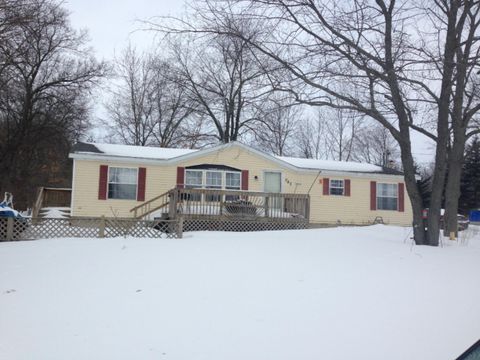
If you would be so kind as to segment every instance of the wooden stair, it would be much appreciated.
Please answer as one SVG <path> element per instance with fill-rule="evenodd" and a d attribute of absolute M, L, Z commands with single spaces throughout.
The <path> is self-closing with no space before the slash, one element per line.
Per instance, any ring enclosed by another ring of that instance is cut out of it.
<path fill-rule="evenodd" d="M 133 213 L 134 218 L 139 219 L 145 218 L 148 215 L 160 210 L 164 210 L 163 213 L 170 213 L 170 203 L 171 205 L 170 199 L 176 192 L 174 188 L 137 206 L 131 209 L 130 212 L 134 212 Z"/>

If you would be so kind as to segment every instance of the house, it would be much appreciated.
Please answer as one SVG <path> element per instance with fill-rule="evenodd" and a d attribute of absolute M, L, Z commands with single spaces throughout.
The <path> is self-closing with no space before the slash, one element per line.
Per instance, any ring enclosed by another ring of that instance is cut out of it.
<path fill-rule="evenodd" d="M 77 143 L 69 157 L 73 159 L 73 171 L 71 213 L 73 217 L 89 217 L 104 216 L 133 217 L 132 208 L 138 209 L 150 199 L 154 199 L 174 188 L 222 190 L 235 191 L 240 194 L 245 191 L 278 194 L 309 194 L 308 216 L 311 224 L 366 224 L 380 218 L 387 224 L 410 225 L 412 221 L 411 205 L 405 190 L 403 175 L 397 171 L 370 164 L 294 158 L 273 156 L 238 142 L 233 142 L 201 150 L 145 147 L 107 144 Z M 192 201 L 215 201 L 212 194 L 204 197 L 188 198 Z M 268 206 L 286 207 L 278 202 Z"/>

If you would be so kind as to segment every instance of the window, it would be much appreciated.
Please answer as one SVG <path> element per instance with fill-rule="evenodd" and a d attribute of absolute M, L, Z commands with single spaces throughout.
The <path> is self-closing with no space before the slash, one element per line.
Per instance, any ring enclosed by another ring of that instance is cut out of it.
<path fill-rule="evenodd" d="M 229 190 L 241 190 L 241 172 L 207 169 L 185 169 L 185 188 L 193 188 L 216 189 L 220 190 L 224 189 Z M 221 199 L 220 195 L 208 195 L 204 197 L 206 201 L 220 201 Z M 201 194 L 190 197 L 190 200 L 195 201 L 201 201 Z M 233 196 L 226 196 L 226 200 L 232 200 L 236 197 L 232 195 Z"/>
<path fill-rule="evenodd" d="M 195 170 L 186 170 L 185 175 L 185 187 L 188 188 L 200 188 L 202 187 L 203 179 L 203 171 Z M 189 200 L 196 201 L 200 201 L 201 199 L 201 194 L 192 194 L 189 199 Z"/>
<path fill-rule="evenodd" d="M 225 177 L 226 177 L 225 188 L 228 190 L 240 190 L 241 188 L 241 174 L 238 172 L 226 172 Z M 239 197 L 235 195 L 226 195 L 225 200 L 228 201 L 235 201 L 239 199 Z"/>
<path fill-rule="evenodd" d="M 222 189 L 222 178 L 223 172 L 219 171 L 206 171 L 206 188 L 209 189 Z M 220 195 L 207 195 L 206 197 L 206 201 L 220 201 L 221 197 Z"/>
<path fill-rule="evenodd" d="M 377 183 L 377 210 L 398 210 L 398 184 L 391 184 Z"/>
<path fill-rule="evenodd" d="M 332 195 L 344 195 L 344 180 L 336 180 L 332 179 L 331 181 L 330 179 L 330 185 L 329 194 Z"/>
<path fill-rule="evenodd" d="M 211 189 L 222 189 L 222 172 L 218 171 L 206 171 L 206 188 Z"/>
<path fill-rule="evenodd" d="M 137 169 L 133 168 L 125 168 L 109 167 L 108 188 L 108 199 L 122 199 L 135 200 L 137 193 Z"/>
<path fill-rule="evenodd" d="M 239 172 L 227 172 L 226 175 L 226 184 L 225 188 L 229 190 L 240 190 L 240 179 L 241 177 Z"/>
<path fill-rule="evenodd" d="M 202 171 L 194 170 L 186 170 L 186 175 L 185 186 L 188 188 L 195 188 L 202 187 L 202 183 L 203 173 Z"/>

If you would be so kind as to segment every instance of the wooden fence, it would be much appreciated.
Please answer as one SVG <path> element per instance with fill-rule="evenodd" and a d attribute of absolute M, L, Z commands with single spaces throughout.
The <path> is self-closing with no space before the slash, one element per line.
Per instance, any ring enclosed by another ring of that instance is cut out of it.
<path fill-rule="evenodd" d="M 182 238 L 183 234 L 183 228 L 182 219 L 174 220 L 157 220 L 153 221 L 132 219 L 102 218 L 72 218 L 68 219 L 48 218 L 23 218 L 19 219 L 9 218 L 0 218 L 0 241 L 27 240 L 54 238 L 68 238 L 70 237 L 91 238 L 119 237 L 124 236 L 154 238 Z"/>
<path fill-rule="evenodd" d="M 301 221 L 297 219 L 291 220 L 286 219 L 280 220 L 219 217 L 213 218 L 188 218 L 178 217 L 174 220 L 166 219 L 147 220 L 106 218 L 72 218 L 68 219 L 48 218 L 24 218 L 20 219 L 8 218 L 0 218 L 0 241 L 29 240 L 56 238 L 96 238 L 119 237 L 164 238 L 182 238 L 184 232 L 197 231 L 231 231 L 238 232 L 304 229 L 309 227 L 309 223 L 305 220 Z"/>

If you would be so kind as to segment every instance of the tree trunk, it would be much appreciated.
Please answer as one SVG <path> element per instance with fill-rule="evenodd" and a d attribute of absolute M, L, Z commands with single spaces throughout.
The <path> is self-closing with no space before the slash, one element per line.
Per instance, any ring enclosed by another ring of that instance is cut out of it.
<path fill-rule="evenodd" d="M 458 227 L 458 221 L 457 217 L 458 211 L 458 200 L 460 196 L 460 185 L 464 155 L 465 144 L 466 140 L 465 129 L 457 129 L 454 134 L 454 141 L 449 155 L 448 164 L 448 177 L 445 192 L 445 203 L 444 226 L 444 235 L 448 237 L 451 232 L 457 233 Z"/>
<path fill-rule="evenodd" d="M 439 101 L 437 127 L 437 139 L 435 159 L 435 166 L 432 183 L 432 191 L 430 205 L 427 222 L 427 235 L 429 245 L 435 246 L 439 246 L 440 226 L 440 213 L 442 197 L 444 190 L 446 172 L 447 168 L 446 164 L 447 160 L 447 146 L 449 138 L 449 125 L 448 121 L 449 117 L 450 103 L 452 92 L 452 81 L 455 65 L 454 59 L 457 45 L 456 30 L 458 5 L 457 1 L 450 1 L 450 7 L 448 11 L 448 22 L 444 52 L 444 70 L 442 76 L 442 80 L 441 91 Z"/>
<path fill-rule="evenodd" d="M 413 157 L 412 157 L 410 141 L 409 138 L 407 143 L 402 143 L 400 147 L 401 149 L 401 156 L 404 169 L 404 176 L 406 188 L 408 194 L 411 202 L 413 215 L 413 223 L 412 223 L 414 239 L 416 245 L 427 245 L 428 243 L 425 230 L 424 221 L 422 218 L 423 204 L 422 198 L 415 176 L 416 175 Z"/>

